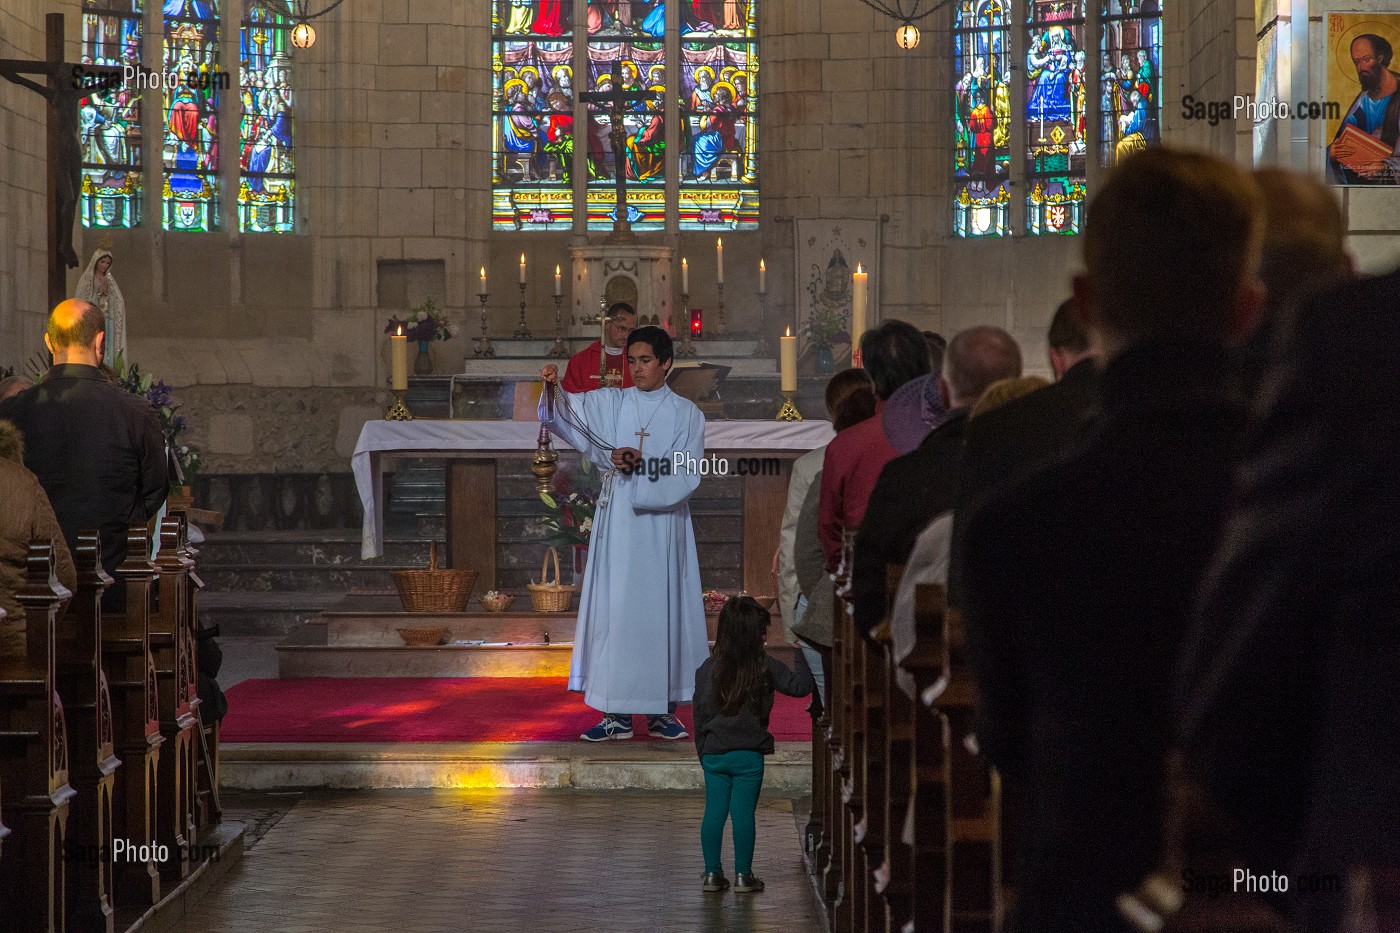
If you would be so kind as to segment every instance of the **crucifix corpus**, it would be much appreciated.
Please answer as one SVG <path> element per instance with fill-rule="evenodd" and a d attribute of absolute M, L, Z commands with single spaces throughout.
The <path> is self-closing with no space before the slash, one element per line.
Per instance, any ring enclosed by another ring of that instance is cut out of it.
<path fill-rule="evenodd" d="M 613 63 L 607 91 L 586 92 L 578 95 L 583 102 L 605 106 L 611 123 L 610 140 L 614 157 L 614 171 L 616 190 L 616 204 L 613 230 L 609 242 L 633 243 L 635 239 L 630 226 L 626 179 L 626 132 L 624 122 L 627 104 L 654 100 L 658 96 L 655 92 L 640 90 L 628 90 L 623 86 L 621 54 Z"/>
<path fill-rule="evenodd" d="M 46 37 L 45 60 L 0 59 L 0 77 L 40 94 L 46 100 L 47 226 L 47 248 L 48 296 L 50 308 L 63 301 L 67 292 L 65 267 L 77 267 L 80 263 L 73 244 L 73 230 L 81 187 L 82 154 L 79 133 L 79 109 L 82 98 L 116 87 L 121 79 L 121 68 L 88 64 L 75 65 L 63 61 L 65 27 L 63 14 L 51 13 L 46 16 Z M 43 75 L 43 83 L 31 80 L 23 75 Z"/>

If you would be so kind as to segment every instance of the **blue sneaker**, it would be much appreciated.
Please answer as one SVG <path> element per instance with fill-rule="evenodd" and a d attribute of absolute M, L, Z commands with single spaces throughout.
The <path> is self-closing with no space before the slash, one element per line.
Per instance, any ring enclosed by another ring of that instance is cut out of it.
<path fill-rule="evenodd" d="M 579 736 L 581 740 L 593 742 L 599 742 L 611 739 L 630 739 L 633 735 L 630 719 L 623 719 L 609 715 L 605 715 L 599 724 Z"/>
<path fill-rule="evenodd" d="M 677 718 L 669 714 L 654 716 L 648 716 L 648 731 L 651 736 L 668 740 L 675 740 L 689 737 L 689 734 Z"/>

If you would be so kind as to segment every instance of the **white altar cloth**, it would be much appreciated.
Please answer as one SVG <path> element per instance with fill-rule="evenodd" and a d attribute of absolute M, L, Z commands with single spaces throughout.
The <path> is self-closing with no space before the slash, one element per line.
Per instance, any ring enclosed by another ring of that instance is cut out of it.
<path fill-rule="evenodd" d="M 352 468 L 363 507 L 362 559 L 376 558 L 383 552 L 384 498 L 381 493 L 384 456 L 452 456 L 474 452 L 533 452 L 538 442 L 539 423 L 526 421 L 444 420 L 422 419 L 402 422 L 379 420 L 365 422 L 352 458 Z M 706 422 L 705 452 L 725 452 L 745 456 L 786 451 L 805 452 L 825 445 L 835 436 L 830 421 L 783 422 L 760 420 L 717 420 Z M 569 450 L 567 443 L 552 437 L 554 447 Z"/>

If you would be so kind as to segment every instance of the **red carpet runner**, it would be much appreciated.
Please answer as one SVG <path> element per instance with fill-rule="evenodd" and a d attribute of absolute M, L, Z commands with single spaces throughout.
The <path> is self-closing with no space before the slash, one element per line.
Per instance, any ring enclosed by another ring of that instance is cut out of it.
<path fill-rule="evenodd" d="M 310 678 L 302 679 L 257 679 L 241 682 L 227 692 L 229 707 L 220 736 L 223 742 L 520 742 L 577 741 L 579 734 L 597 723 L 601 714 L 584 705 L 581 694 L 567 692 L 564 678 Z M 777 741 L 811 741 L 811 719 L 806 710 L 808 700 L 777 695 L 769 727 Z M 677 713 L 689 731 L 692 727 L 691 708 L 686 704 Z M 645 735 L 645 720 L 639 717 L 633 727 L 642 730 L 634 740 L 658 742 Z"/>

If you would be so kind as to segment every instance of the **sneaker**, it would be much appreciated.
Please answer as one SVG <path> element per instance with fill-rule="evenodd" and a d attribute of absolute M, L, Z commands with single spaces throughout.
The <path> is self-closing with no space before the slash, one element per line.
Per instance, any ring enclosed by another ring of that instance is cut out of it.
<path fill-rule="evenodd" d="M 734 890 L 739 893 L 756 893 L 764 890 L 765 885 L 762 880 L 751 874 L 740 873 L 736 875 Z"/>
<path fill-rule="evenodd" d="M 648 717 L 648 731 L 651 736 L 669 740 L 675 740 L 689 737 L 689 733 L 675 716 L 668 714 Z"/>
<path fill-rule="evenodd" d="M 722 872 L 705 872 L 702 876 L 702 890 L 705 892 L 719 892 L 729 888 L 730 882 L 724 876 Z"/>
<path fill-rule="evenodd" d="M 633 735 L 630 719 L 626 720 L 609 715 L 605 715 L 600 723 L 579 736 L 583 741 L 598 742 L 613 739 L 630 739 Z"/>

